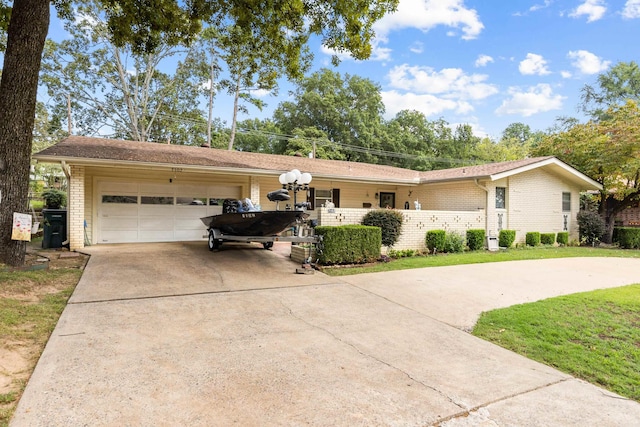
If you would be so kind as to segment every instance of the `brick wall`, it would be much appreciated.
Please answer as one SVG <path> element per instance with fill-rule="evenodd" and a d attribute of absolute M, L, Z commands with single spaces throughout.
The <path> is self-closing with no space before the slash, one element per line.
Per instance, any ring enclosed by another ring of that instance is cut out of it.
<path fill-rule="evenodd" d="M 408 249 L 425 250 L 425 238 L 427 230 L 441 229 L 463 233 L 470 229 L 485 229 L 485 214 L 484 210 L 472 211 L 399 210 L 404 218 L 401 237 L 393 248 L 397 250 Z M 356 224 L 360 224 L 362 217 L 371 210 L 365 209 L 336 208 L 331 212 L 325 208 L 318 210 L 319 225 L 328 226 L 334 226 Z"/>

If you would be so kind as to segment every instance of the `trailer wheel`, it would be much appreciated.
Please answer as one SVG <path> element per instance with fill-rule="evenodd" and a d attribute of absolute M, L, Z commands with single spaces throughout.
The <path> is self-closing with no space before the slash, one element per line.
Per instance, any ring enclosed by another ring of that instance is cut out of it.
<path fill-rule="evenodd" d="M 220 248 L 221 244 L 221 242 L 215 238 L 213 230 L 209 230 L 208 239 L 208 247 L 210 251 L 212 251 Z"/>
<path fill-rule="evenodd" d="M 272 248 L 274 244 L 274 242 L 263 242 L 263 248 L 268 250 Z"/>

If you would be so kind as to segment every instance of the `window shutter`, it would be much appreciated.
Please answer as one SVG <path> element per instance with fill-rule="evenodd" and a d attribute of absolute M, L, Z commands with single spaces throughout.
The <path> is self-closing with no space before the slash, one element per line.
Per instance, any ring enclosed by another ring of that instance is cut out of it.
<path fill-rule="evenodd" d="M 340 189 L 332 189 L 332 201 L 337 209 L 338 208 L 340 207 Z"/>
<path fill-rule="evenodd" d="M 310 203 L 309 210 L 314 210 L 315 208 L 315 188 L 311 187 L 310 187 L 308 191 L 308 197 L 307 202 L 309 202 Z"/>

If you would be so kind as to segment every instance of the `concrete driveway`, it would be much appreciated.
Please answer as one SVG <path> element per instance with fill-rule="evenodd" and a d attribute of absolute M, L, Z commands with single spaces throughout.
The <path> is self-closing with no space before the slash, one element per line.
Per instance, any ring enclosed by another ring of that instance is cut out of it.
<path fill-rule="evenodd" d="M 295 275 L 295 264 L 271 251 L 234 244 L 211 254 L 204 243 L 104 246 L 89 247 L 92 257 L 39 362 L 19 404 L 12 425 L 21 426 L 129 425 L 134 426 L 318 425 L 335 426 L 369 425 L 526 426 L 567 425 L 638 426 L 640 405 L 478 339 L 463 331 L 483 309 L 580 290 L 639 282 L 640 260 L 573 259 L 565 264 L 555 260 L 476 265 L 332 278 L 321 274 Z M 606 280 L 587 278 L 607 267 Z M 532 283 L 545 285 L 543 289 L 527 289 Z"/>

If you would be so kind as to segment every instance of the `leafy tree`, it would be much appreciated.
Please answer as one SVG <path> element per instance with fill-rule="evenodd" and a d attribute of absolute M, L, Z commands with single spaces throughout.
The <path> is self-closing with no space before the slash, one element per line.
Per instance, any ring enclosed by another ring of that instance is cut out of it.
<path fill-rule="evenodd" d="M 598 211 L 607 226 L 603 241 L 611 243 L 615 219 L 618 213 L 640 200 L 640 109 L 637 103 L 629 101 L 624 105 L 611 107 L 603 112 L 604 119 L 576 125 L 566 131 L 547 136 L 534 151 L 534 155 L 554 155 L 575 167 L 601 184 L 603 188 L 600 192 Z"/>
<path fill-rule="evenodd" d="M 387 123 L 387 142 L 386 150 L 407 155 L 395 165 L 421 171 L 434 169 L 433 164 L 437 155 L 436 140 L 436 135 L 434 123 L 430 122 L 423 113 L 413 110 L 403 110 L 396 114 L 396 116 Z"/>
<path fill-rule="evenodd" d="M 234 97 L 234 104 L 230 138 L 228 146 L 229 151 L 233 148 L 236 131 L 237 116 L 239 112 L 247 112 L 245 105 L 241 101 L 250 103 L 262 111 L 265 102 L 251 94 L 255 91 L 265 91 L 273 93 L 277 91 L 277 80 L 285 73 L 291 78 L 295 78 L 308 70 L 310 63 L 310 56 L 306 47 L 302 47 L 296 63 L 288 55 L 288 49 L 280 49 L 268 38 L 261 38 L 249 27 L 242 27 L 235 25 L 230 25 L 220 30 L 209 30 L 210 37 L 214 39 L 220 58 L 226 65 L 229 76 L 218 82 L 218 87 L 225 90 Z M 306 35 L 301 35 L 299 40 L 293 40 L 294 45 L 308 40 Z"/>
<path fill-rule="evenodd" d="M 634 60 L 630 62 L 619 62 L 606 72 L 599 75 L 597 79 L 597 86 L 586 85 L 582 90 L 581 103 L 581 109 L 595 119 L 604 118 L 603 115 L 608 107 L 615 105 L 622 105 L 628 100 L 632 100 L 636 102 L 640 102 L 640 68 Z"/>
<path fill-rule="evenodd" d="M 160 44 L 152 52 L 136 53 L 127 48 L 121 48 L 114 45 L 102 16 L 101 5 L 89 0 L 78 8 L 77 19 L 64 25 L 72 37 L 58 43 L 49 41 L 45 50 L 41 78 L 57 106 L 55 114 L 66 118 L 67 96 L 72 102 L 77 132 L 84 134 L 96 134 L 112 128 L 114 137 L 142 141 L 151 140 L 181 144 L 202 144 L 205 123 L 195 101 L 202 93 L 201 85 L 203 71 L 195 67 L 188 54 L 185 61 L 178 61 L 174 75 L 158 72 L 160 64 L 185 53 L 185 48 Z"/>
<path fill-rule="evenodd" d="M 294 75 L 306 33 L 318 34 L 326 46 L 339 52 L 348 51 L 357 59 L 366 59 L 370 54 L 374 23 L 397 6 L 397 0 L 365 0 L 361 2 L 333 2 L 325 0 L 296 1 L 280 0 L 266 4 L 257 0 L 208 0 L 189 2 L 174 0 L 155 0 L 144 2 L 128 0 L 102 0 L 107 12 L 107 25 L 116 46 L 121 47 L 130 44 L 135 52 L 153 52 L 160 44 L 175 45 L 191 41 L 200 30 L 202 19 L 223 26 L 228 19 L 242 27 L 252 27 L 260 36 L 271 40 L 275 49 L 284 48 L 293 65 L 288 64 L 289 71 Z M 9 0 L 0 0 L 0 30 L 7 28 L 7 38 L 2 77 L 0 81 L 0 242 L 0 262 L 18 266 L 24 262 L 25 243 L 11 240 L 12 213 L 25 211 L 27 203 L 29 168 L 38 81 L 42 55 L 48 30 L 51 3 L 70 20 L 70 0 L 13 0 L 9 14 Z"/>
<path fill-rule="evenodd" d="M 274 119 L 283 132 L 291 135 L 294 129 L 314 127 L 326 134 L 329 140 L 340 145 L 346 153 L 349 160 L 376 163 L 381 160 L 368 153 L 370 149 L 381 149 L 379 134 L 383 131 L 382 116 L 384 109 L 379 87 L 371 81 L 357 76 L 342 75 L 327 69 L 323 69 L 302 80 L 293 95 L 294 100 L 281 103 L 274 113 Z"/>
<path fill-rule="evenodd" d="M 329 140 L 324 132 L 312 127 L 303 129 L 297 128 L 293 130 L 293 137 L 287 140 L 285 150 L 283 154 L 290 155 L 308 155 L 310 152 L 314 158 L 338 160 L 345 160 L 346 156 L 339 146 Z"/>
<path fill-rule="evenodd" d="M 442 129 L 440 133 L 442 136 L 438 137 L 438 156 L 442 158 L 441 163 L 435 168 L 439 169 L 459 165 L 473 163 L 474 152 L 481 139 L 473 134 L 472 126 L 466 124 L 456 126 L 455 132 L 447 132 Z M 438 124 L 442 128 L 446 122 L 442 121 Z"/>

